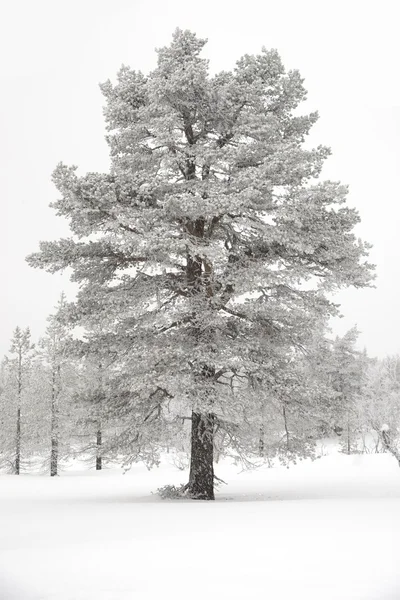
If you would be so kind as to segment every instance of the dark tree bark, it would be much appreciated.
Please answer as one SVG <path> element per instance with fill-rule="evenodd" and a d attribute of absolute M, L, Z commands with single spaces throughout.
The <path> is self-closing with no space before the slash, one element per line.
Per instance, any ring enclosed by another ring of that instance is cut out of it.
<path fill-rule="evenodd" d="M 101 427 L 99 427 L 96 433 L 96 470 L 102 470 L 102 458 L 101 454 L 102 440 L 102 432 L 100 428 Z"/>
<path fill-rule="evenodd" d="M 262 423 L 259 430 L 259 456 L 262 457 L 264 456 L 265 445 L 264 438 L 264 426 Z"/>
<path fill-rule="evenodd" d="M 214 500 L 214 470 L 213 466 L 214 456 L 214 415 L 210 413 L 204 413 L 193 411 L 191 419 L 191 456 L 189 482 L 186 489 L 189 496 L 195 499 Z M 203 274 L 203 259 L 199 256 L 194 256 L 187 255 L 187 261 L 186 272 L 189 296 L 195 296 L 202 293 L 204 283 L 211 290 L 211 276 L 212 270 L 211 265 L 207 265 L 207 273 Z M 203 217 L 187 224 L 187 229 L 194 237 L 203 238 L 205 222 Z M 214 375 L 215 370 L 204 365 L 201 376 L 207 378 Z M 188 162 L 187 167 L 189 174 L 186 178 L 190 179 L 195 176 L 195 166 Z M 192 331 L 197 340 L 202 335 L 196 326 Z M 210 297 L 213 291 L 207 291 L 205 297 Z"/>
<path fill-rule="evenodd" d="M 58 441 L 57 436 L 52 436 L 51 443 L 51 449 L 50 470 L 50 476 L 56 476 L 58 473 Z"/>
<path fill-rule="evenodd" d="M 203 414 L 196 412 L 192 412 L 191 425 L 191 453 L 190 472 L 188 488 L 188 495 L 194 499 L 210 500 L 214 500 L 214 469 L 213 465 L 214 455 L 214 416 L 210 413 Z"/>

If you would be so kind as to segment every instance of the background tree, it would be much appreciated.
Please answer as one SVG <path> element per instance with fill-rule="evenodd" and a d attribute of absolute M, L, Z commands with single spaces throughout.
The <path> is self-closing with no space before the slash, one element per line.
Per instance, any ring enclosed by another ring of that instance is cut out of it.
<path fill-rule="evenodd" d="M 76 425 L 75 436 L 79 450 L 74 454 L 79 454 L 98 470 L 103 469 L 105 432 L 107 432 L 106 398 L 107 366 L 104 362 L 104 353 L 95 352 L 92 346 L 86 344 L 78 344 L 80 360 L 80 372 L 79 383 L 75 389 L 73 401 L 74 408 L 73 412 Z"/>
<path fill-rule="evenodd" d="M 4 358 L 0 365 L 0 468 L 12 472 L 14 471 L 15 461 L 15 413 L 13 400 L 14 391 L 10 379 L 10 374 L 6 360 Z"/>
<path fill-rule="evenodd" d="M 356 344 L 359 333 L 355 326 L 342 337 L 337 336 L 333 343 L 332 354 L 332 363 L 331 380 L 333 389 L 338 394 L 336 415 L 335 432 L 342 434 L 342 449 L 346 454 L 350 454 L 354 451 L 358 451 L 361 428 L 361 423 L 358 410 L 360 397 L 363 391 L 368 363 L 368 358 L 365 352 L 361 352 L 356 349 Z"/>
<path fill-rule="evenodd" d="M 77 383 L 77 370 L 74 358 L 71 354 L 70 348 L 73 343 L 72 336 L 63 322 L 62 316 L 65 309 L 66 301 L 65 295 L 61 294 L 55 313 L 48 318 L 48 326 L 45 334 L 40 340 L 38 346 L 38 357 L 40 366 L 41 378 L 42 410 L 44 411 L 41 430 L 42 440 L 49 440 L 49 464 L 51 476 L 56 476 L 59 471 L 60 458 L 66 457 L 69 453 L 70 437 L 74 427 L 73 416 L 71 409 L 71 398 Z M 47 453 L 48 445 L 46 441 L 44 445 Z"/>
<path fill-rule="evenodd" d="M 5 364 L 5 368 L 7 372 L 6 378 L 8 384 L 6 388 L 9 394 L 9 399 L 13 406 L 15 411 L 15 443 L 14 450 L 13 473 L 19 475 L 21 467 L 21 452 L 23 415 L 22 414 L 23 406 L 26 402 L 29 390 L 29 380 L 32 363 L 32 353 L 34 346 L 31 342 L 31 336 L 29 328 L 23 329 L 17 326 L 14 331 L 11 341 L 10 353 L 11 357 L 7 357 Z"/>
<path fill-rule="evenodd" d="M 367 381 L 361 401 L 360 412 L 363 418 L 364 434 L 373 437 L 375 451 L 383 451 L 390 452 L 400 464 L 400 356 L 389 356 L 381 360 L 371 361 L 367 374 Z"/>
<path fill-rule="evenodd" d="M 77 176 L 75 168 L 59 164 L 52 177 L 62 197 L 54 205 L 58 215 L 68 218 L 73 237 L 55 242 L 42 242 L 40 252 L 28 258 L 30 264 L 54 272 L 70 266 L 80 287 L 75 307 L 75 322 L 84 325 L 94 315 L 102 319 L 103 331 L 98 340 L 106 336 L 123 368 L 126 393 L 114 406 L 126 424 L 132 414 L 137 425 L 125 428 L 124 441 L 128 454 L 136 458 L 155 445 L 160 422 L 168 421 L 171 402 L 186 409 L 185 417 L 191 419 L 191 462 L 187 494 L 195 498 L 214 498 L 213 452 L 215 432 L 224 430 L 239 439 L 248 430 L 243 417 L 256 400 L 250 386 L 238 386 L 233 396 L 229 383 L 258 379 L 267 385 L 278 364 L 293 349 L 306 344 L 317 321 L 338 312 L 325 294 L 343 286 L 364 287 L 371 280 L 371 266 L 364 262 L 368 247 L 356 238 L 352 230 L 359 219 L 357 212 L 345 205 L 346 187 L 334 182 L 311 183 L 319 176 L 328 148 L 305 149 L 303 143 L 318 114 L 300 116 L 296 110 L 307 94 L 298 71 L 286 72 L 275 49 L 239 59 L 234 70 L 209 76 L 207 61 L 199 56 L 206 42 L 188 31 L 176 30 L 171 45 L 158 50 L 158 67 L 147 76 L 122 66 L 115 86 L 109 80 L 100 87 L 107 100 L 105 111 L 111 155 L 111 173 Z"/>

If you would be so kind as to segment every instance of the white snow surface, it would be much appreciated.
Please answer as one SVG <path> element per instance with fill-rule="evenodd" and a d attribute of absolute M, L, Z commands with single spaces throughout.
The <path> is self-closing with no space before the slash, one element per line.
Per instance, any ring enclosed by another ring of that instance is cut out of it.
<path fill-rule="evenodd" d="M 159 468 L 149 472 L 140 464 L 124 475 L 121 470 L 85 471 L 75 468 L 56 478 L 36 475 L 0 476 L 0 600 L 154 600 L 158 598 L 180 600 L 259 600 L 400 600 L 400 471 L 395 460 L 388 454 L 347 456 L 333 453 L 314 461 L 304 461 L 289 469 L 278 467 L 241 472 L 239 467 L 226 463 L 216 465 L 216 474 L 229 483 L 219 489 L 215 502 L 162 500 L 151 492 L 168 483 L 184 483 L 188 475 L 165 460 Z"/>

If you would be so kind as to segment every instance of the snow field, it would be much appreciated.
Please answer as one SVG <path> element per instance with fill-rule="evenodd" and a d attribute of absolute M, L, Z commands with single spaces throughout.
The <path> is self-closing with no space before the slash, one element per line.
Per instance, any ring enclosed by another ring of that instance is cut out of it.
<path fill-rule="evenodd" d="M 396 600 L 400 598 L 399 540 L 400 536 L 400 472 L 394 459 L 388 455 L 348 456 L 333 454 L 313 462 L 305 461 L 288 469 L 281 467 L 240 473 L 240 468 L 227 463 L 216 465 L 216 474 L 229 483 L 218 490 L 216 502 L 178 501 L 161 500 L 150 492 L 165 484 L 186 482 L 187 474 L 166 463 L 150 472 L 138 464 L 124 476 L 120 470 L 106 470 L 102 472 L 70 471 L 57 478 L 29 475 L 0 477 L 0 600 L 106 600 L 205 599 L 250 600 L 254 598 L 277 600 Z"/>

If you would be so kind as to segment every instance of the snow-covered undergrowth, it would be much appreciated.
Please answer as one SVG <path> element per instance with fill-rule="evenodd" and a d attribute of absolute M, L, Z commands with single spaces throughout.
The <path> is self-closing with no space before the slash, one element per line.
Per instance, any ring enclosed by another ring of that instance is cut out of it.
<path fill-rule="evenodd" d="M 395 600 L 400 598 L 399 543 L 400 535 L 400 471 L 394 459 L 387 454 L 354 456 L 330 454 L 314 462 L 305 461 L 289 469 L 282 467 L 240 473 L 239 468 L 227 463 L 217 465 L 216 474 L 229 483 L 219 488 L 216 502 L 162 500 L 151 492 L 164 485 L 184 483 L 188 475 L 166 461 L 161 467 L 150 472 L 138 464 L 124 476 L 120 470 L 106 470 L 102 472 L 72 470 L 56 478 L 32 475 L 0 476 L 0 600 L 99 600 L 208 599 L 247 600 L 266 598 L 273 600 Z"/>

